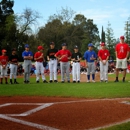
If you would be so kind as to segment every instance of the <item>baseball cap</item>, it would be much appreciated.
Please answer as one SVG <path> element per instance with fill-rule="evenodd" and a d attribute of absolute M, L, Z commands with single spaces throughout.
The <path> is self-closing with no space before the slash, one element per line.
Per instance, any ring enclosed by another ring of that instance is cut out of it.
<path fill-rule="evenodd" d="M 13 48 L 12 51 L 16 51 L 16 48 Z"/>
<path fill-rule="evenodd" d="M 55 43 L 54 42 L 50 42 L 50 45 L 55 45 Z"/>
<path fill-rule="evenodd" d="M 120 36 L 120 39 L 125 39 L 124 36 Z"/>
<path fill-rule="evenodd" d="M 99 45 L 104 46 L 105 46 L 105 43 L 103 42 Z"/>
<path fill-rule="evenodd" d="M 88 47 L 93 47 L 94 46 L 91 42 L 90 44 L 89 42 Z"/>
<path fill-rule="evenodd" d="M 4 49 L 3 48 L 2 53 L 8 52 Z"/>
<path fill-rule="evenodd" d="M 25 48 L 29 48 L 29 45 L 27 44 L 25 44 Z"/>
<path fill-rule="evenodd" d="M 66 43 L 62 43 L 62 46 L 67 46 L 67 44 Z"/>
<path fill-rule="evenodd" d="M 74 49 L 78 49 L 78 46 L 76 45 L 75 44 Z"/>
<path fill-rule="evenodd" d="M 37 46 L 39 47 L 36 49 L 40 50 L 44 50 L 45 49 L 41 46 Z"/>

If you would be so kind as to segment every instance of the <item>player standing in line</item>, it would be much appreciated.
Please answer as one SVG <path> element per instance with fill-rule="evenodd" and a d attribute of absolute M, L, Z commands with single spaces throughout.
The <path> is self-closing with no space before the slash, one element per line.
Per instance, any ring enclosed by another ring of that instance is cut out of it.
<path fill-rule="evenodd" d="M 123 69 L 123 77 L 122 81 L 125 82 L 126 73 L 127 67 L 127 59 L 129 55 L 129 48 L 128 44 L 124 42 L 124 36 L 120 36 L 120 43 L 117 44 L 115 48 L 116 54 L 116 78 L 115 82 L 119 82 L 118 77 L 120 68 L 121 69 Z"/>
<path fill-rule="evenodd" d="M 86 61 L 87 73 L 87 80 L 88 78 L 87 82 L 90 83 L 90 73 L 92 73 L 92 82 L 95 82 L 95 61 L 97 57 L 97 56 L 94 50 L 93 51 L 93 47 L 94 47 L 92 43 L 89 43 L 88 46 L 88 50 L 84 53 L 84 57 Z"/>
<path fill-rule="evenodd" d="M 1 67 L 0 65 L 1 73 L 1 84 L 3 84 L 3 76 L 5 79 L 5 83 L 8 84 L 7 77 L 7 72 L 8 66 L 7 68 L 8 60 L 8 56 L 6 54 L 7 52 L 4 48 L 2 51 L 2 55 L 0 57 L 0 63 Z"/>
<path fill-rule="evenodd" d="M 56 57 L 54 56 L 58 51 L 55 47 L 55 43 L 54 42 L 50 42 L 50 48 L 47 52 L 47 59 L 49 62 L 50 78 L 50 83 L 52 83 L 53 81 L 53 73 L 54 75 L 54 82 L 57 82 L 55 83 L 59 82 L 57 80 L 57 63 L 58 65 Z"/>
<path fill-rule="evenodd" d="M 105 43 L 101 43 L 101 48 L 98 52 L 98 56 L 100 61 L 100 82 L 101 82 L 105 81 L 107 84 L 108 80 L 108 61 L 110 54 L 108 50 L 106 48 Z"/>
<path fill-rule="evenodd" d="M 73 83 L 76 83 L 76 80 L 79 84 L 80 82 L 80 61 L 82 58 L 81 52 L 80 54 L 77 44 L 76 46 L 75 44 L 74 49 L 74 53 L 72 53 L 72 57 L 71 58 L 73 62 L 72 67 L 72 73 L 73 79 Z"/>
<path fill-rule="evenodd" d="M 12 53 L 10 57 L 9 56 L 10 68 L 10 84 L 13 84 L 12 79 L 14 75 L 14 84 L 18 84 L 17 80 L 16 82 L 17 75 L 18 61 L 18 55 L 16 53 L 16 48 L 13 48 L 12 51 Z"/>
<path fill-rule="evenodd" d="M 69 60 L 71 59 L 71 54 L 72 56 L 71 52 L 67 49 L 67 45 L 68 44 L 64 43 L 62 45 L 62 50 L 59 50 L 55 55 L 55 56 L 60 62 L 61 76 L 61 82 L 64 83 L 65 81 L 65 76 L 64 76 L 66 72 L 66 77 L 69 84 L 70 82 L 70 74 L 69 70 L 70 68 L 70 64 Z"/>
<path fill-rule="evenodd" d="M 44 67 L 43 66 L 44 56 L 43 52 L 44 48 L 42 46 L 38 46 L 37 50 L 38 48 L 38 52 L 36 52 L 34 56 L 34 60 L 36 61 L 36 82 L 39 83 L 40 76 L 39 78 L 40 74 L 41 74 L 43 82 L 44 83 L 48 83 L 46 80 L 45 76 L 44 75 Z"/>
<path fill-rule="evenodd" d="M 27 43 L 25 46 L 25 51 L 23 51 L 22 56 L 24 60 L 23 66 L 24 70 L 24 83 L 30 83 L 30 73 L 32 64 L 33 54 L 29 49 L 29 45 Z"/>

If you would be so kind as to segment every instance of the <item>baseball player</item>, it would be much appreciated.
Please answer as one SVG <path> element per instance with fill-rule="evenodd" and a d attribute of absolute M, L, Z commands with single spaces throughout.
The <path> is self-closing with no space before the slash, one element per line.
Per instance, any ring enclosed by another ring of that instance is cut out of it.
<path fill-rule="evenodd" d="M 76 46 L 75 44 L 74 49 L 74 53 L 72 53 L 71 61 L 72 60 L 73 61 L 72 68 L 73 84 L 74 83 L 76 83 L 76 80 L 79 84 L 80 82 L 80 61 L 82 58 L 81 52 L 80 54 L 77 44 Z"/>
<path fill-rule="evenodd" d="M 6 54 L 7 52 L 4 48 L 2 51 L 2 55 L 0 57 L 0 63 L 1 67 L 0 65 L 1 73 L 1 84 L 3 84 L 3 78 L 5 78 L 5 83 L 8 84 L 7 77 L 7 72 L 8 66 L 7 68 L 8 62 L 8 56 Z"/>
<path fill-rule="evenodd" d="M 108 61 L 110 54 L 108 50 L 106 49 L 105 44 L 106 43 L 101 43 L 101 48 L 98 52 L 98 56 L 100 61 L 100 80 L 101 82 L 105 81 L 107 84 L 108 80 Z"/>
<path fill-rule="evenodd" d="M 69 71 L 70 67 L 70 62 L 69 61 L 71 58 L 71 54 L 72 56 L 71 52 L 67 49 L 67 45 L 68 44 L 64 43 L 62 45 L 62 50 L 59 50 L 55 55 L 55 56 L 60 62 L 61 76 L 61 82 L 64 83 L 65 81 L 65 77 L 64 76 L 66 72 L 66 77 L 69 84 L 70 82 L 70 75 Z"/>
<path fill-rule="evenodd" d="M 36 82 L 39 83 L 40 76 L 39 78 L 40 74 L 41 74 L 43 82 L 44 83 L 48 83 L 46 80 L 46 79 L 44 75 L 44 67 L 43 66 L 44 56 L 43 52 L 44 48 L 42 46 L 38 46 L 37 50 L 38 49 L 39 50 L 35 53 L 34 58 L 35 62 L 36 60 Z"/>
<path fill-rule="evenodd" d="M 90 83 L 90 73 L 92 73 L 92 82 L 95 82 L 95 62 L 94 61 L 96 60 L 97 56 L 94 50 L 93 51 L 93 47 L 94 47 L 92 43 L 89 43 L 88 46 L 88 50 L 84 53 L 84 57 L 86 61 L 87 73 L 87 80 L 88 78 L 87 82 Z"/>
<path fill-rule="evenodd" d="M 54 75 L 54 82 L 57 82 L 55 83 L 59 82 L 57 80 L 57 63 L 58 65 L 56 57 L 54 56 L 58 51 L 55 47 L 55 43 L 54 42 L 50 42 L 50 48 L 47 52 L 47 59 L 49 62 L 50 78 L 50 83 L 52 83 L 53 81 L 53 73 Z"/>
<path fill-rule="evenodd" d="M 128 44 L 124 42 L 124 36 L 120 36 L 120 43 L 117 44 L 115 48 L 116 54 L 116 78 L 115 82 L 119 82 L 118 77 L 120 68 L 121 69 L 123 69 L 123 77 L 122 81 L 125 82 L 126 73 L 127 67 L 127 59 L 129 55 L 129 48 Z"/>
<path fill-rule="evenodd" d="M 23 66 L 24 70 L 24 83 L 30 83 L 30 74 L 32 63 L 32 61 L 31 61 L 33 58 L 33 53 L 29 50 L 29 46 L 27 43 L 25 46 L 25 51 L 23 51 L 22 56 L 24 60 Z"/>
<path fill-rule="evenodd" d="M 17 75 L 18 61 L 18 55 L 16 53 L 16 48 L 13 48 L 12 51 L 12 53 L 10 57 L 9 56 L 10 70 L 10 84 L 13 84 L 12 79 L 14 75 L 14 84 L 18 84 L 17 80 L 16 82 Z"/>

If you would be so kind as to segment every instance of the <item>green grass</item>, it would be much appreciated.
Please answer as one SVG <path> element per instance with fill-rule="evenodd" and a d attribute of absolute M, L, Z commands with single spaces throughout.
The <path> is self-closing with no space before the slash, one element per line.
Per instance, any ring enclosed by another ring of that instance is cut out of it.
<path fill-rule="evenodd" d="M 130 83 L 127 81 L 130 80 L 130 74 L 127 74 L 126 81 L 125 83 L 121 82 L 121 79 L 119 83 L 114 83 L 114 80 L 107 83 L 102 83 L 98 82 L 94 83 L 85 83 L 87 82 L 81 83 L 58 83 L 45 83 L 39 82 L 41 83 L 37 84 L 36 85 L 35 78 L 31 78 L 31 84 L 23 84 L 23 80 L 22 78 L 18 78 L 18 82 L 21 84 L 15 85 L 17 84 L 9 85 L 4 84 L 0 85 L 0 96 L 44 96 L 63 97 L 67 97 L 86 98 L 119 98 L 130 97 Z M 130 130 L 130 122 L 120 125 L 111 127 L 106 129 L 101 129 L 104 130 Z M 108 76 L 111 78 L 114 78 L 115 80 L 115 75 L 113 74 Z M 120 79 L 122 78 L 122 74 L 120 74 Z M 48 76 L 47 79 L 49 78 Z M 60 82 L 60 79 L 59 80 Z"/>
<path fill-rule="evenodd" d="M 85 83 L 87 82 L 81 83 L 59 83 L 45 83 L 39 82 L 41 83 L 37 84 L 36 85 L 35 78 L 31 78 L 31 84 L 23 84 L 23 79 L 19 77 L 18 82 L 21 83 L 17 85 L 15 84 L 11 85 L 11 84 L 8 85 L 4 84 L 0 85 L 0 95 L 3 96 L 52 96 L 69 97 L 88 98 L 113 98 L 130 97 L 130 83 L 127 81 L 124 83 L 120 81 L 119 83 L 115 83 L 112 81 L 111 81 L 107 83 L 102 83 L 98 82 L 94 83 Z M 112 76 L 114 75 L 109 75 Z M 128 75 L 129 76 L 130 78 L 130 75 Z"/>

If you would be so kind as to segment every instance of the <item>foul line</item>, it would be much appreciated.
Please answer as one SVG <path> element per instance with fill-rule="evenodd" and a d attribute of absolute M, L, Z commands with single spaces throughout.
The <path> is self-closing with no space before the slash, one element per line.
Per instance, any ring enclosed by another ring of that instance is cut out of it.
<path fill-rule="evenodd" d="M 30 122 L 21 120 L 19 119 L 14 118 L 6 116 L 7 115 L 0 114 L 0 118 L 5 119 L 9 121 L 10 121 L 24 125 L 30 126 L 36 128 L 44 130 L 58 130 L 58 129 L 46 126 L 37 124 L 35 123 Z"/>

